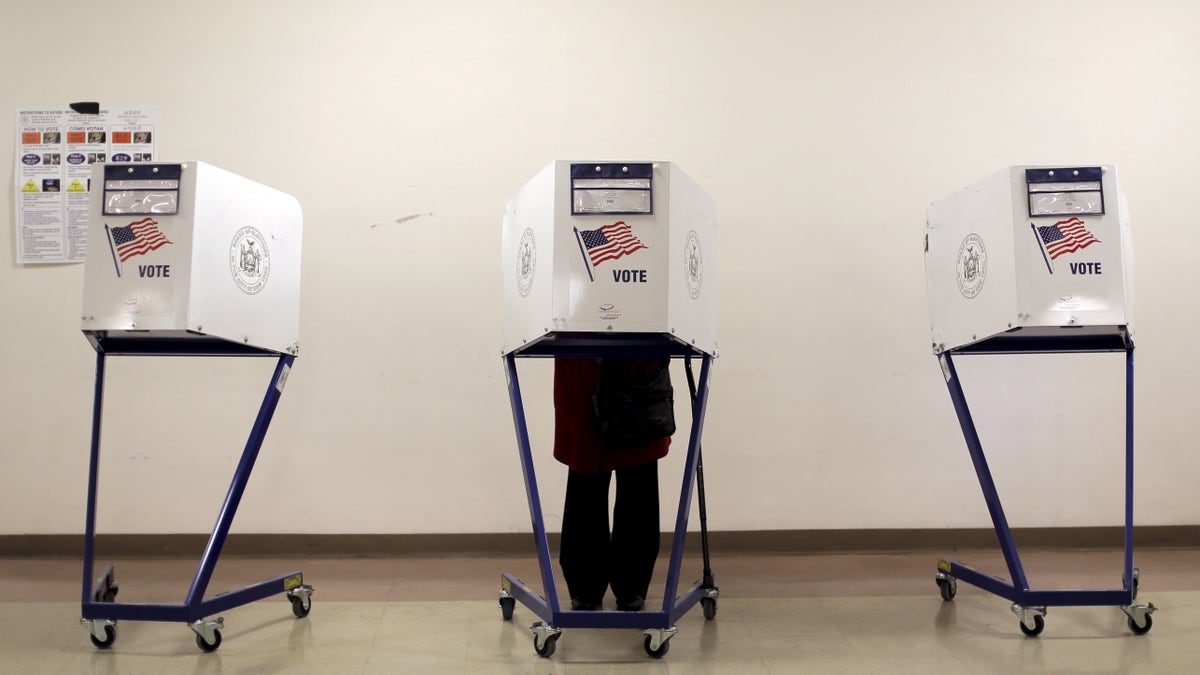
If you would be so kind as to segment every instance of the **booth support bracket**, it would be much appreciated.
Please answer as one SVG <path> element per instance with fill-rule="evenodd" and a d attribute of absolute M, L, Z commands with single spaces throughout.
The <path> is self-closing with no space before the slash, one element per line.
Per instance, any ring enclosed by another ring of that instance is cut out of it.
<path fill-rule="evenodd" d="M 953 350 L 942 352 L 938 357 L 1009 574 L 1009 580 L 984 573 L 955 561 L 943 558 L 938 561 L 936 578 L 943 600 L 952 601 L 956 593 L 958 580 L 1009 600 L 1023 633 L 1031 637 L 1042 633 L 1047 608 L 1053 606 L 1116 606 L 1129 617 L 1129 627 L 1136 635 L 1148 632 L 1152 624 L 1150 616 L 1156 609 L 1153 604 L 1135 605 L 1139 572 L 1133 565 L 1133 392 L 1134 353 L 1132 341 L 1122 334 L 1121 342 L 1125 356 L 1125 446 L 1123 588 L 1107 590 L 1033 590 L 1028 583 L 1022 563 L 954 364 Z M 1083 343 L 1073 350 L 1068 343 L 1060 342 L 1051 350 L 1036 348 L 1025 350 L 1008 348 L 1004 353 L 1061 353 L 1097 351 L 1092 343 Z M 1118 351 L 1107 347 L 1101 351 Z"/>
<path fill-rule="evenodd" d="M 311 603 L 312 587 L 303 583 L 303 575 L 298 571 L 206 600 L 204 596 L 219 558 L 282 392 L 285 376 L 295 359 L 294 355 L 263 350 L 257 353 L 241 353 L 237 355 L 278 356 L 275 368 L 213 529 L 207 543 L 184 603 L 176 605 L 119 603 L 115 601 L 118 587 L 112 566 L 106 566 L 102 575 L 93 581 L 95 561 L 96 509 L 99 486 L 99 467 L 106 357 L 107 351 L 100 345 L 97 352 L 86 513 L 81 606 L 81 623 L 86 627 L 95 646 L 105 650 L 115 643 L 117 620 L 183 622 L 196 633 L 197 643 L 203 651 L 214 651 L 220 644 L 223 619 L 203 620 L 206 616 L 277 594 L 286 594 L 297 617 L 307 616 Z M 121 347 L 121 355 L 139 355 L 134 343 Z M 186 352 L 182 355 L 209 356 L 229 356 L 225 353 Z M 161 355 L 155 344 L 145 355 Z"/>

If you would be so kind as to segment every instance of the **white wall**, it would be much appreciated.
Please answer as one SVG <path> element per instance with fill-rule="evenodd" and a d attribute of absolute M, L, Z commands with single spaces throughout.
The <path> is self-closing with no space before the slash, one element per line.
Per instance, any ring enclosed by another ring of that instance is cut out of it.
<path fill-rule="evenodd" d="M 334 533 L 510 532 L 530 529 L 500 360 L 500 222 L 507 196 L 551 159 L 666 159 L 677 163 L 712 194 L 720 209 L 720 345 L 705 441 L 711 528 L 987 527 L 987 514 L 929 342 L 921 242 L 927 203 L 1011 163 L 1117 163 L 1133 216 L 1137 270 L 1138 522 L 1157 525 L 1200 523 L 1198 488 L 1195 262 L 1200 246 L 1194 197 L 1200 184 L 1200 3 L 1178 1 L 666 2 L 316 2 L 7 3 L 0 21 L 0 115 L 81 100 L 160 109 L 160 157 L 204 160 L 296 195 L 305 209 L 302 350 L 234 529 L 247 532 Z M 80 532 L 83 524 L 94 354 L 79 332 L 81 265 L 16 266 L 11 235 L 0 236 L 0 534 Z M 100 529 L 107 532 L 203 532 L 210 528 L 269 372 L 266 361 L 110 359 Z M 959 360 L 1014 526 L 1117 525 L 1121 515 L 1122 375 L 1120 356 Z M 557 530 L 564 471 L 549 458 L 549 363 L 522 364 L 550 530 Z M 664 521 L 672 522 L 683 441 L 663 466 Z M 10 224 L 14 206 L 9 187 L 0 193 L 0 212 Z"/>

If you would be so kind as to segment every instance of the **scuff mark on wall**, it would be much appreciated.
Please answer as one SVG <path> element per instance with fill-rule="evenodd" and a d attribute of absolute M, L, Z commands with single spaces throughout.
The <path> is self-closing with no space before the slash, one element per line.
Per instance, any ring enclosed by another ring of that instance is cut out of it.
<path fill-rule="evenodd" d="M 398 218 L 394 221 L 398 224 L 401 224 L 418 218 L 424 215 L 427 216 L 433 216 L 435 213 L 430 213 L 422 214 L 418 213 Z"/>
<path fill-rule="evenodd" d="M 424 216 L 434 216 L 433 211 L 428 213 L 419 213 L 397 218 L 394 222 L 397 224 L 401 224 L 418 218 Z M 374 223 L 370 226 L 372 229 L 378 227 L 384 223 Z"/>

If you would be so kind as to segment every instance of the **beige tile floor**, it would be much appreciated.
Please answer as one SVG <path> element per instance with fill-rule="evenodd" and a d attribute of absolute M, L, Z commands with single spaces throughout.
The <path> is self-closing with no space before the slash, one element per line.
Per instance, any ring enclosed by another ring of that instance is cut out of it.
<path fill-rule="evenodd" d="M 81 568 L 78 560 L 0 559 L 0 673 L 841 673 L 1200 672 L 1200 550 L 1149 550 L 1138 552 L 1142 601 L 1158 606 L 1150 634 L 1135 637 L 1127 628 L 1124 614 L 1112 607 L 1051 607 L 1040 638 L 1024 638 L 1006 601 L 960 583 L 955 602 L 942 602 L 932 579 L 937 556 L 929 553 L 777 556 L 715 556 L 712 565 L 721 594 L 717 619 L 706 622 L 698 609 L 682 617 L 666 658 L 654 661 L 645 655 L 638 631 L 565 629 L 550 660 L 535 655 L 528 626 L 537 617 L 519 605 L 511 622 L 502 621 L 496 600 L 499 573 L 507 570 L 532 583 L 538 576 L 534 559 L 488 557 L 282 560 L 225 558 L 218 567 L 209 596 L 300 568 L 315 589 L 311 615 L 296 620 L 286 600 L 272 598 L 224 612 L 223 646 L 208 655 L 197 649 L 192 632 L 180 624 L 121 621 L 116 644 L 109 650 L 95 650 L 78 622 Z M 1119 586 L 1121 558 L 1117 551 L 1025 552 L 1025 567 L 1034 588 L 1110 588 Z M 182 602 L 195 562 L 178 560 L 113 560 L 123 602 Z M 997 552 L 966 550 L 952 557 L 998 575 L 1004 570 Z M 699 561 L 688 559 L 684 577 L 699 576 Z"/>

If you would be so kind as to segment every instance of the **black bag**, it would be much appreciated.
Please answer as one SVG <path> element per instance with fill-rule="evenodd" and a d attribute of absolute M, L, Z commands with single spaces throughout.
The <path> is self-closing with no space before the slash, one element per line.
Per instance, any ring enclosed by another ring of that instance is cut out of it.
<path fill-rule="evenodd" d="M 669 372 L 669 360 L 648 362 L 625 359 L 598 359 L 597 388 L 592 398 L 597 429 L 603 444 L 607 447 L 616 449 L 640 446 L 657 439 L 673 435 L 675 431 L 673 392 Z"/>

